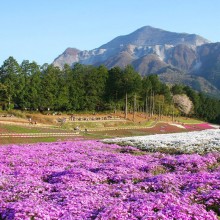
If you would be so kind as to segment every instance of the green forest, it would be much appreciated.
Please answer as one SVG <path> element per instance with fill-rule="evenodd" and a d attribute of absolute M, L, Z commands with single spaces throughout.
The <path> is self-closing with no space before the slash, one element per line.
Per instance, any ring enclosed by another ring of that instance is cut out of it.
<path fill-rule="evenodd" d="M 198 118 L 212 122 L 220 123 L 220 101 L 216 99 L 197 92 L 186 86 L 182 85 L 175 85 L 169 86 L 161 82 L 156 74 L 143 77 L 138 73 L 130 65 L 123 68 L 115 67 L 109 70 L 104 65 L 96 66 L 86 66 L 78 63 L 72 68 L 66 64 L 62 70 L 52 65 L 45 64 L 41 66 L 36 63 L 25 60 L 19 65 L 13 57 L 9 57 L 0 68 L 0 107 L 4 110 L 17 109 L 35 111 L 46 111 L 77 112 L 88 111 L 92 112 L 103 111 L 116 111 L 120 110 L 127 111 L 136 111 L 168 115 L 182 113 L 173 105 L 173 95 L 180 94 L 186 94 L 193 103 L 194 107 L 189 116 Z"/>

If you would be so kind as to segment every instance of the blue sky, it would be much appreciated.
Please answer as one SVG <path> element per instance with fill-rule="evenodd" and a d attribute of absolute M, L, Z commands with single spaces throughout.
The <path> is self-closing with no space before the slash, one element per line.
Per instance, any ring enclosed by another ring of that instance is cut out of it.
<path fill-rule="evenodd" d="M 13 56 L 20 64 L 23 60 L 35 61 L 40 65 L 51 62 L 68 47 L 75 47 L 82 50 L 88 50 L 96 48 L 118 36 L 128 34 L 141 27 L 148 25 L 170 31 L 177 32 L 193 33 L 198 34 L 214 42 L 220 41 L 220 15 L 219 11 L 220 7 L 220 0 L 0 0 L 0 67 L 9 56 Z"/>

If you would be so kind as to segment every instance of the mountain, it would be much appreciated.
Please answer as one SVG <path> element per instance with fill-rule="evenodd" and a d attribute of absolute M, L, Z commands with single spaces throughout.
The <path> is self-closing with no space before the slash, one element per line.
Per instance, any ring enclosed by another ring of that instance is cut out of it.
<path fill-rule="evenodd" d="M 142 57 L 149 54 L 155 54 L 162 60 L 166 62 L 166 59 L 172 55 L 172 51 L 175 46 L 182 45 L 189 50 L 195 50 L 196 47 L 204 44 L 209 42 L 209 41 L 195 34 L 177 33 L 166 31 L 148 26 L 146 26 L 141 28 L 130 34 L 122 36 L 117 37 L 111 41 L 103 45 L 98 48 L 88 51 L 82 51 L 75 48 L 68 48 L 59 56 L 55 59 L 53 63 L 55 66 L 62 67 L 66 63 L 71 65 L 77 62 L 88 65 L 96 65 L 101 63 L 106 65 L 109 69 L 116 65 L 123 67 L 124 65 L 120 63 L 120 59 L 125 63 L 129 63 Z"/>
<path fill-rule="evenodd" d="M 220 89 L 220 43 L 209 43 L 211 44 L 206 44 L 199 47 L 197 53 L 199 54 L 198 59 L 199 57 L 198 61 L 197 66 L 198 64 L 198 68 L 194 70 L 194 73 L 203 77 L 209 81 L 219 89 Z"/>
<path fill-rule="evenodd" d="M 199 35 L 193 34 L 171 32 L 149 26 L 145 26 L 127 35 L 117 37 L 105 44 L 95 49 L 87 51 L 87 50 L 82 51 L 75 48 L 68 48 L 54 60 L 53 65 L 63 68 L 65 62 L 71 66 L 78 62 L 87 65 L 104 65 L 109 69 L 116 66 L 123 68 L 130 63 L 141 75 L 155 74 L 159 74 L 161 79 L 168 83 L 177 82 L 186 84 L 200 91 L 204 91 L 209 94 L 212 94 L 216 96 L 220 95 L 220 43 L 212 43 Z"/>

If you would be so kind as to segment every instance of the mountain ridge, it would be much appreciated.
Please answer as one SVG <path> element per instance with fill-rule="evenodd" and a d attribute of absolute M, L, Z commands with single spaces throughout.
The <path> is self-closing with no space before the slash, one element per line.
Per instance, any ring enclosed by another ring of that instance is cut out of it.
<path fill-rule="evenodd" d="M 164 45 L 165 44 L 172 45 L 176 45 L 181 43 L 184 44 L 192 44 L 193 40 L 197 46 L 203 44 L 203 42 L 211 42 L 198 35 L 192 34 L 183 33 L 179 33 L 167 31 L 149 26 L 144 26 L 131 33 L 127 35 L 118 36 L 111 41 L 99 47 L 100 48 L 105 48 L 103 49 L 109 48 L 109 45 L 114 48 L 119 46 L 122 44 L 130 44 L 140 46 Z M 152 35 L 154 36 L 154 40 L 152 39 Z M 126 41 L 125 43 L 125 39 L 126 37 Z M 179 37 L 176 36 L 178 35 Z"/>

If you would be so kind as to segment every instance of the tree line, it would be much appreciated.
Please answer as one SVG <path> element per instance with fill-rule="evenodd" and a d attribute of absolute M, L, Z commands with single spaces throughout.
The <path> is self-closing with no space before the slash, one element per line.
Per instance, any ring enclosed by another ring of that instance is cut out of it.
<path fill-rule="evenodd" d="M 129 64 L 123 69 L 116 67 L 109 70 L 103 65 L 97 67 L 93 66 L 86 66 L 78 63 L 72 68 L 66 64 L 63 69 L 46 64 L 40 66 L 35 62 L 31 62 L 24 60 L 20 65 L 13 57 L 9 57 L 0 68 L 0 105 L 2 109 L 10 109 L 14 108 L 24 110 L 43 111 L 47 110 L 72 112 L 81 111 L 115 111 L 122 110 L 126 113 L 139 111 L 144 112 L 150 116 L 156 114 L 161 115 L 181 114 L 178 109 L 174 106 L 172 97 L 176 94 L 185 94 L 190 98 L 194 105 L 194 109 L 191 113 L 192 116 L 214 122 L 220 122 L 220 104 L 219 100 L 205 96 L 204 94 L 196 92 L 189 87 L 181 85 L 168 86 L 160 81 L 157 75 L 150 75 L 142 78 Z"/>

